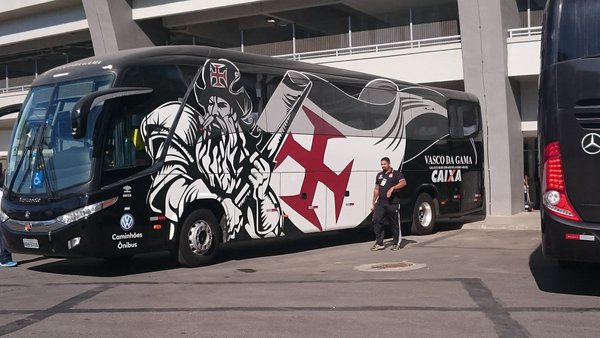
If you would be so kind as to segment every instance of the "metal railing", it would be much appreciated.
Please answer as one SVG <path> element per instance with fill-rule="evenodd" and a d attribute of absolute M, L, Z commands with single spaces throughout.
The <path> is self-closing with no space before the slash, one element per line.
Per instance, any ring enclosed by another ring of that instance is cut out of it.
<path fill-rule="evenodd" d="M 31 87 L 31 85 L 23 85 L 19 86 L 15 86 L 11 87 L 0 88 L 0 94 L 18 93 L 23 92 L 27 92 Z"/>
<path fill-rule="evenodd" d="M 527 27 L 523 28 L 509 29 L 508 32 L 509 38 L 519 37 L 530 36 L 534 36 L 541 35 L 542 29 L 541 25 L 536 27 Z"/>
<path fill-rule="evenodd" d="M 377 52 L 393 50 L 418 48 L 430 46 L 460 43 L 461 39 L 460 35 L 449 36 L 396 42 L 378 44 L 334 49 L 314 51 L 279 55 L 275 56 L 281 58 L 297 60 L 303 60 L 324 57 L 333 57 Z"/>

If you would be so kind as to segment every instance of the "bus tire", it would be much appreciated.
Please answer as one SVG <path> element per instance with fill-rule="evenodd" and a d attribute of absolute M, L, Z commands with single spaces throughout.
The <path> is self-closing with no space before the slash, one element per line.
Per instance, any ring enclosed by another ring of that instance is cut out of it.
<path fill-rule="evenodd" d="M 437 214 L 437 205 L 436 200 L 426 193 L 422 193 L 418 195 L 415 203 L 412 216 L 412 220 L 411 233 L 421 235 L 426 235 L 431 234 L 434 230 Z"/>
<path fill-rule="evenodd" d="M 185 267 L 194 267 L 206 265 L 212 262 L 218 250 L 220 243 L 221 233 L 218 227 L 216 218 L 213 213 L 206 209 L 200 209 L 194 211 L 188 215 L 179 234 L 179 242 L 177 254 L 177 260 L 179 264 Z"/>

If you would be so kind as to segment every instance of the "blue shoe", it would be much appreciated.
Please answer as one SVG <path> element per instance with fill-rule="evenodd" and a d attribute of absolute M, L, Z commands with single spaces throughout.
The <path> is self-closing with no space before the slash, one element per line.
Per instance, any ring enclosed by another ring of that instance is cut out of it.
<path fill-rule="evenodd" d="M 17 262 L 13 261 L 7 261 L 9 262 L 1 263 L 0 262 L 0 267 L 13 267 L 17 266 Z"/>

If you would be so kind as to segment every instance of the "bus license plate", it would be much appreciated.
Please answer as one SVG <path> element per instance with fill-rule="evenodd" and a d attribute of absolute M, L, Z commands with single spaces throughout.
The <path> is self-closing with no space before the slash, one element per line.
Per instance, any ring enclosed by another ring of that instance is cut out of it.
<path fill-rule="evenodd" d="M 26 248 L 35 249 L 39 249 L 39 244 L 37 239 L 28 239 L 24 238 L 23 241 L 24 247 Z"/>

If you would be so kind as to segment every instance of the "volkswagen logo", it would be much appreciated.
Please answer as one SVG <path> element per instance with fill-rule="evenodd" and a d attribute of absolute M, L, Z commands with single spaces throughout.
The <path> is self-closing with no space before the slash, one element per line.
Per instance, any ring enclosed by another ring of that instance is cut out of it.
<path fill-rule="evenodd" d="M 134 225 L 134 218 L 131 214 L 127 213 L 125 215 L 124 213 L 120 219 L 120 224 L 121 228 L 125 231 L 128 231 L 132 229 Z"/>
<path fill-rule="evenodd" d="M 587 154 L 594 155 L 600 153 L 600 135 L 596 133 L 589 133 L 583 137 L 581 142 L 582 148 Z"/>

